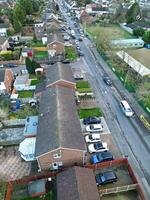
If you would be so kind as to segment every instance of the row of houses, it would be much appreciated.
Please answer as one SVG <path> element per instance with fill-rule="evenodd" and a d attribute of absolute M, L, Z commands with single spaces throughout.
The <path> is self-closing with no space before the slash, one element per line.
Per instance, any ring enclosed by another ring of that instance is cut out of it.
<path fill-rule="evenodd" d="M 35 135 L 36 139 L 31 138 L 26 140 L 27 142 L 27 147 L 24 142 L 20 144 L 20 150 L 22 157 L 26 160 L 31 160 L 32 155 L 29 156 L 26 154 L 34 154 L 37 160 L 40 171 L 41 170 L 63 166 L 83 165 L 86 149 L 83 137 L 81 130 L 80 122 L 78 117 L 76 104 L 75 99 L 75 83 L 70 65 L 65 65 L 61 63 L 57 63 L 46 70 L 46 81 L 45 85 L 42 89 L 37 92 L 35 90 L 35 95 L 40 98 L 40 103 L 38 121 L 36 116 L 34 119 L 29 117 L 26 123 L 25 130 L 28 130 L 28 135 L 26 131 L 24 132 L 27 138 Z M 31 152 L 29 153 L 28 148 L 29 144 L 29 140 L 31 140 L 32 146 Z M 29 126 L 33 130 L 34 125 L 37 127 L 32 133 L 29 130 Z"/>

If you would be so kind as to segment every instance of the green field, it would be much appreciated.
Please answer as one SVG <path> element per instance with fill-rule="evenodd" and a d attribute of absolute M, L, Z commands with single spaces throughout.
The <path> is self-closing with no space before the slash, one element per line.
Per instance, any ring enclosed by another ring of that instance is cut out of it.
<path fill-rule="evenodd" d="M 91 37 L 95 37 L 95 39 L 101 37 L 106 37 L 110 39 L 110 40 L 115 39 L 123 39 L 121 38 L 128 39 L 133 38 L 133 36 L 124 30 L 118 25 L 108 24 L 107 26 L 103 26 L 99 25 L 95 26 L 90 26 L 85 29 L 93 36 Z"/>
<path fill-rule="evenodd" d="M 37 58 L 47 58 L 48 56 L 48 52 L 46 51 L 38 51 L 34 53 L 34 57 Z"/>

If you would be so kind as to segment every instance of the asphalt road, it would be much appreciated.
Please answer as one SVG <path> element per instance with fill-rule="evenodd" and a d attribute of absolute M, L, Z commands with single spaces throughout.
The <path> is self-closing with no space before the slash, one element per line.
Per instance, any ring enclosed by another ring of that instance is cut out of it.
<path fill-rule="evenodd" d="M 116 88 L 107 86 L 103 81 L 102 76 L 104 72 L 103 68 L 97 61 L 93 55 L 90 49 L 91 45 L 94 45 L 86 37 L 83 42 L 79 43 L 84 54 L 84 61 L 86 68 L 80 69 L 86 71 L 86 75 L 90 83 L 93 88 L 99 104 L 103 111 L 105 116 L 106 121 L 112 133 L 114 139 L 120 150 L 122 154 L 128 157 L 129 161 L 134 169 L 140 181 L 144 187 L 150 199 L 150 151 L 149 147 L 144 142 L 141 135 L 144 135 L 146 130 L 141 127 L 136 118 L 136 116 L 131 119 L 127 118 L 122 112 L 119 105 L 120 100 L 122 99 Z M 66 12 L 62 9 L 63 16 L 64 14 L 70 27 L 75 30 L 77 36 L 79 35 L 78 30 L 74 26 L 74 22 L 67 16 Z"/>

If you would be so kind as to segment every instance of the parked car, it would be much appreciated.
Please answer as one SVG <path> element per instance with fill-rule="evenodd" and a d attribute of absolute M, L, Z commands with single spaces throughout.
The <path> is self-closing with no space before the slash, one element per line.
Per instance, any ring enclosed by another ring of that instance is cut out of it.
<path fill-rule="evenodd" d="M 76 52 L 78 53 L 78 56 L 84 56 L 83 52 L 81 51 Z"/>
<path fill-rule="evenodd" d="M 107 161 L 110 161 L 114 159 L 114 158 L 111 152 L 109 151 L 105 151 L 107 152 L 101 152 L 93 154 L 90 161 L 92 163 L 90 164 L 95 164 Z"/>
<path fill-rule="evenodd" d="M 102 142 L 96 142 L 98 143 L 90 144 L 88 147 L 88 149 L 89 153 L 93 153 L 100 152 L 108 151 L 109 150 L 107 144 L 108 143 Z"/>
<path fill-rule="evenodd" d="M 101 141 L 100 134 L 93 134 L 89 135 L 86 135 L 85 138 L 86 143 L 91 143 L 100 142 Z"/>
<path fill-rule="evenodd" d="M 114 171 L 108 171 L 110 172 L 106 172 L 96 175 L 96 184 L 98 185 L 102 185 L 115 182 L 117 181 L 117 177 Z"/>
<path fill-rule="evenodd" d="M 111 86 L 112 85 L 112 81 L 111 80 L 106 73 L 105 75 L 104 73 L 103 78 L 104 82 L 108 85 Z"/>
<path fill-rule="evenodd" d="M 80 50 L 80 46 L 78 45 L 76 45 L 77 50 Z"/>
<path fill-rule="evenodd" d="M 67 64 L 69 64 L 71 62 L 67 59 L 66 59 L 62 61 L 62 63 Z"/>
<path fill-rule="evenodd" d="M 85 77 L 81 74 L 75 74 L 74 77 L 75 80 L 83 80 L 84 78 Z"/>
<path fill-rule="evenodd" d="M 126 100 L 122 100 L 120 103 L 121 108 L 126 117 L 132 117 L 134 113 L 133 112 L 133 111 L 130 106 Z"/>
<path fill-rule="evenodd" d="M 10 63 L 9 63 L 5 65 L 6 67 L 11 68 L 17 67 L 18 65 Z"/>
<path fill-rule="evenodd" d="M 89 124 L 91 125 L 86 126 L 86 131 L 88 132 L 92 132 L 90 133 L 95 132 L 99 132 L 103 131 L 103 128 L 102 124 Z"/>
<path fill-rule="evenodd" d="M 79 45 L 79 40 L 76 39 L 75 42 L 76 45 Z"/>
<path fill-rule="evenodd" d="M 97 117 L 87 117 L 89 118 L 85 118 L 84 117 L 83 122 L 85 125 L 88 124 L 97 124 L 101 123 L 101 119 Z"/>

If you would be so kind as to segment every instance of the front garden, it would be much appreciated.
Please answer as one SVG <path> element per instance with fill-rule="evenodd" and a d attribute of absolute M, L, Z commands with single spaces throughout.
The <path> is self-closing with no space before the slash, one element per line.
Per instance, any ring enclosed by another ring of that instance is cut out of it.
<path fill-rule="evenodd" d="M 92 91 L 92 87 L 91 89 L 90 85 L 88 81 L 78 81 L 76 84 L 77 91 L 80 93 L 91 93 Z"/>
<path fill-rule="evenodd" d="M 67 47 L 66 45 L 65 50 L 65 55 L 66 59 L 70 60 L 68 61 L 73 61 L 77 59 L 78 56 L 77 55 L 75 48 L 72 46 Z"/>
<path fill-rule="evenodd" d="M 92 108 L 86 108 L 82 109 L 84 108 L 78 109 L 78 113 L 80 118 L 81 119 L 89 117 L 93 117 L 93 116 L 97 117 L 101 117 L 103 114 L 102 115 L 102 111 L 99 107 L 96 107 Z"/>

